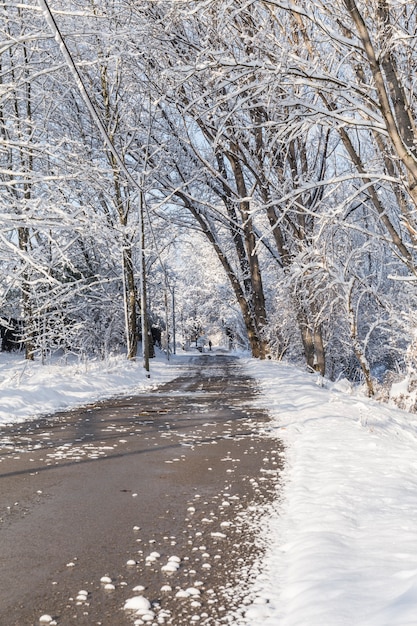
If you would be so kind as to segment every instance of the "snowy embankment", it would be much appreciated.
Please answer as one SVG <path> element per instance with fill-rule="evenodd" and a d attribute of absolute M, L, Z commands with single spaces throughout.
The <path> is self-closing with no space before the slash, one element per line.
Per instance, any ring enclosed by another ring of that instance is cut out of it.
<path fill-rule="evenodd" d="M 179 375 L 178 367 L 162 357 L 151 360 L 151 378 L 147 378 L 141 360 L 129 361 L 124 356 L 112 357 L 105 360 L 74 361 L 56 360 L 43 366 L 39 361 L 32 362 L 24 360 L 21 355 L 0 352 L 0 424 L 21 422 L 28 419 L 115 396 L 139 392 L 156 386 Z"/>
<path fill-rule="evenodd" d="M 246 622 L 251 626 L 366 626 L 415 626 L 417 619 L 417 421 L 415 416 L 347 392 L 350 387 L 330 384 L 321 387 L 317 378 L 292 367 L 270 362 L 264 364 L 251 360 L 247 362 L 248 371 L 259 381 L 262 392 L 259 403 L 269 410 L 272 420 L 270 434 L 285 441 L 286 451 L 281 491 L 271 514 L 264 518 L 260 533 L 266 548 L 259 575 L 252 591 L 256 601 L 248 608 Z"/>

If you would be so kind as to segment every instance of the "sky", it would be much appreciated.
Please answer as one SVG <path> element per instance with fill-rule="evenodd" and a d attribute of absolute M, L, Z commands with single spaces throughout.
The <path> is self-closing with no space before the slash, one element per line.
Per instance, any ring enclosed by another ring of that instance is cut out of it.
<path fill-rule="evenodd" d="M 417 620 L 417 416 L 367 398 L 344 381 L 331 383 L 295 367 L 281 363 L 242 358 L 242 366 L 258 381 L 260 392 L 255 404 L 268 410 L 272 421 L 262 427 L 265 436 L 276 438 L 285 444 L 284 468 L 275 499 L 258 522 L 259 556 L 242 609 L 236 616 L 235 623 L 253 626 L 416 626 Z M 116 357 L 105 362 L 56 362 L 52 365 L 25 362 L 20 356 L 0 353 L 0 424 L 11 423 L 103 398 L 152 387 L 177 375 L 181 367 L 181 358 L 169 365 L 163 360 L 152 361 L 152 379 L 146 378 L 140 363 L 132 363 Z"/>

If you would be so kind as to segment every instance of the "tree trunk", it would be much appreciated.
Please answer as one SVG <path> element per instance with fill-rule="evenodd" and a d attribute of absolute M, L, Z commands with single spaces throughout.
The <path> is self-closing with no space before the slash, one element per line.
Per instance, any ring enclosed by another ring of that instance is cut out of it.
<path fill-rule="evenodd" d="M 363 46 L 373 77 L 378 97 L 380 111 L 384 119 L 388 134 L 398 157 L 404 165 L 408 173 L 409 183 L 409 193 L 417 206 L 417 160 L 415 148 L 415 139 L 413 125 L 410 120 L 410 109 L 405 96 L 404 90 L 399 83 L 393 58 L 389 53 L 384 55 L 380 60 L 375 51 L 366 23 L 359 10 L 355 0 L 344 0 L 345 5 L 356 27 L 357 32 Z M 380 2 L 380 12 L 384 17 L 386 23 L 389 10 L 385 3 Z M 382 33 L 383 46 L 386 42 L 386 33 Z M 387 81 L 383 80 L 385 74 Z"/>
<path fill-rule="evenodd" d="M 303 305 L 296 296 L 296 313 L 298 325 L 300 329 L 301 336 L 307 367 L 312 371 L 318 371 L 323 377 L 325 374 L 325 352 L 321 327 L 313 320 L 310 321 L 308 313 Z"/>
<path fill-rule="evenodd" d="M 33 315 L 31 299 L 31 289 L 29 279 L 29 272 L 26 266 L 23 272 L 23 276 L 21 289 L 22 297 L 22 303 L 24 326 L 23 333 L 25 349 L 25 358 L 28 360 L 34 360 L 34 354 Z M 27 255 L 29 242 L 29 233 L 27 228 L 21 226 L 18 230 L 19 249 Z"/>
<path fill-rule="evenodd" d="M 245 199 L 248 197 L 248 193 L 241 165 L 238 159 L 230 155 L 228 155 L 234 174 L 238 193 L 241 199 L 240 204 L 240 210 L 242 218 L 242 226 L 247 256 L 249 264 L 252 294 L 253 320 L 257 330 L 257 335 L 260 340 L 261 348 L 259 358 L 264 359 L 266 356 L 267 342 L 260 339 L 267 323 L 267 319 L 264 294 L 261 274 L 258 256 L 256 250 L 256 242 L 252 220 L 249 210 L 249 202 Z"/>
<path fill-rule="evenodd" d="M 367 388 L 369 398 L 374 395 L 374 389 L 373 382 L 368 361 L 360 343 L 358 336 L 357 317 L 354 310 L 353 301 L 352 303 L 353 295 L 354 281 L 352 281 L 349 286 L 347 301 L 347 308 L 350 330 L 354 352 L 357 359 L 358 359 L 365 381 Z"/>
<path fill-rule="evenodd" d="M 241 311 L 247 333 L 248 339 L 253 357 L 261 359 L 265 359 L 268 353 L 268 342 L 262 338 L 259 328 L 255 322 L 252 312 L 252 308 L 247 295 L 243 289 L 231 265 L 212 231 L 204 218 L 182 193 L 177 192 L 177 194 L 182 200 L 197 222 L 216 253 L 229 280 Z"/>
<path fill-rule="evenodd" d="M 134 359 L 137 354 L 138 340 L 137 317 L 136 302 L 137 304 L 137 292 L 134 277 L 131 248 L 123 250 L 123 266 L 122 270 L 125 276 L 125 283 L 127 310 L 127 331 L 128 335 L 127 340 L 127 359 Z"/>

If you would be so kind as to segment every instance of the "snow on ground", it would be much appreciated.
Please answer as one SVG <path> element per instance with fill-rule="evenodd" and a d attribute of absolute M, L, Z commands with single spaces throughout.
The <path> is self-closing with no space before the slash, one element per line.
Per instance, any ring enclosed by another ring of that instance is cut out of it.
<path fill-rule="evenodd" d="M 266 550 L 260 573 L 252 591 L 255 600 L 246 613 L 246 622 L 252 626 L 368 626 L 416 626 L 417 620 L 417 425 L 416 416 L 347 392 L 350 385 L 324 383 L 324 388 L 316 376 L 282 364 L 250 361 L 246 364 L 250 373 L 259 380 L 262 392 L 259 404 L 268 409 L 273 419 L 269 434 L 283 440 L 287 448 L 282 491 L 271 513 L 263 521 L 261 532 Z"/>
<path fill-rule="evenodd" d="M 243 359 L 248 372 L 258 380 L 262 391 L 257 403 L 269 410 L 272 419 L 266 434 L 283 440 L 286 446 L 285 464 L 281 486 L 275 502 L 260 524 L 259 541 L 265 552 L 256 568 L 258 575 L 236 622 L 250 626 L 362 626 L 409 626 L 417 624 L 417 422 L 416 416 L 354 394 L 348 384 L 324 384 L 315 376 L 284 364 Z M 141 363 L 114 357 L 106 361 L 66 363 L 58 360 L 47 365 L 26 362 L 20 356 L 0 353 L 0 424 L 15 422 L 115 395 L 134 393 L 174 377 L 181 372 L 181 358 L 168 365 L 162 358 L 151 362 L 151 378 L 147 379 Z"/>
<path fill-rule="evenodd" d="M 179 375 L 178 366 L 168 364 L 164 355 L 151 360 L 150 377 L 148 379 L 141 360 L 129 361 L 123 356 L 110 357 L 105 360 L 86 360 L 57 358 L 44 365 L 37 361 L 27 361 L 18 353 L 10 353 L 0 352 L 0 424 L 20 422 L 38 416 L 119 395 L 133 393 L 152 388 Z"/>

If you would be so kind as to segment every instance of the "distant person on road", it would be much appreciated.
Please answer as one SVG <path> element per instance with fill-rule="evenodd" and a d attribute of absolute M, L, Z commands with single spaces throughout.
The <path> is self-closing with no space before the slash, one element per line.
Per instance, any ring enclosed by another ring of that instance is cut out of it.
<path fill-rule="evenodd" d="M 213 350 L 212 349 L 212 343 L 210 339 L 208 343 L 209 343 L 209 351 Z"/>

